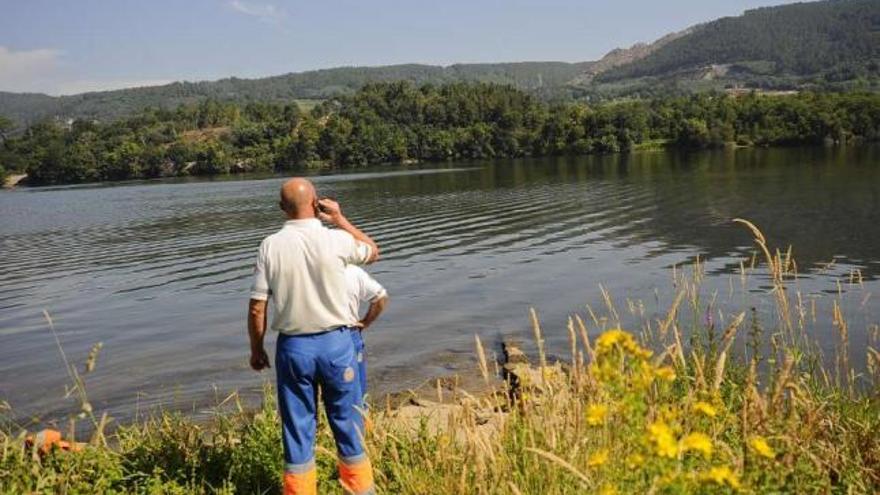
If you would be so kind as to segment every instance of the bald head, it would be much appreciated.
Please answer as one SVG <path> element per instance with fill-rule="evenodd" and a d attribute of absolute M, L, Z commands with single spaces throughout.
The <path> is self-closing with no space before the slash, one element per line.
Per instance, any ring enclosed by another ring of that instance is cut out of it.
<path fill-rule="evenodd" d="M 287 181 L 282 185 L 280 193 L 280 203 L 281 209 L 285 211 L 290 218 L 296 219 L 311 218 L 315 217 L 315 210 L 317 202 L 316 190 L 311 182 L 304 178 L 297 177 Z"/>

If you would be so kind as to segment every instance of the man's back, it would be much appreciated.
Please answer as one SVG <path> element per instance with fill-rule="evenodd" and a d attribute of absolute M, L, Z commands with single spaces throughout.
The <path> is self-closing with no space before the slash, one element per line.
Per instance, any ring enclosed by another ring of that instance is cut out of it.
<path fill-rule="evenodd" d="M 347 302 L 345 267 L 349 264 L 364 264 L 369 258 L 371 249 L 365 244 L 356 242 L 352 236 L 344 231 L 327 229 L 316 219 L 288 220 L 280 231 L 267 237 L 261 245 L 255 270 L 255 279 L 251 294 L 252 299 L 266 299 L 271 294 L 275 309 L 272 328 L 286 334 L 303 334 L 319 332 L 332 328 L 356 323 L 357 319 L 352 319 Z"/>

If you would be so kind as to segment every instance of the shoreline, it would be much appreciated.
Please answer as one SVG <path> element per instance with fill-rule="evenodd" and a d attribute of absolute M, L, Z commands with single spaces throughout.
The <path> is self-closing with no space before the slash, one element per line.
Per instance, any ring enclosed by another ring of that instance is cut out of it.
<path fill-rule="evenodd" d="M 18 187 L 27 186 L 27 184 L 22 184 L 22 182 L 26 180 L 29 174 L 9 174 L 5 179 L 2 187 L 6 189 L 13 189 Z"/>
<path fill-rule="evenodd" d="M 835 492 L 870 493 L 880 485 L 872 452 L 880 452 L 878 401 L 847 384 L 831 385 L 794 362 L 788 349 L 784 366 L 772 372 L 768 385 L 762 385 L 748 359 L 736 354 L 725 360 L 737 332 L 747 331 L 743 313 L 729 323 L 717 350 L 697 345 L 689 353 L 681 346 L 678 328 L 646 342 L 621 329 L 607 329 L 593 339 L 581 319 L 568 325 L 573 361 L 547 363 L 540 324 L 533 319 L 537 357 L 532 362 L 515 343 L 505 342 L 502 359 L 490 362 L 478 337 L 476 341 L 477 366 L 472 375 L 483 382 L 483 394 L 437 380 L 434 397 L 414 395 L 371 408 L 365 436 L 377 483 L 385 492 L 411 495 L 437 492 L 428 487 L 447 487 L 447 493 L 643 493 L 657 487 L 683 493 Z M 181 414 L 167 413 L 105 433 L 106 419 L 87 414 L 99 426 L 88 442 L 75 442 L 75 436 L 59 431 L 15 435 L 0 428 L 1 464 L 9 475 L 0 480 L 0 491 L 31 493 L 50 486 L 59 491 L 154 493 L 272 493 L 280 490 L 282 465 L 279 419 L 271 387 L 266 387 L 260 408 L 244 408 L 231 396 L 210 420 L 200 424 Z M 327 421 L 318 421 L 316 457 L 319 493 L 334 493 L 340 484 L 332 473 L 336 455 Z M 658 356 L 651 351 L 654 343 L 668 349 Z M 785 389 L 798 390 L 795 398 L 779 392 Z M 833 428 L 816 428 L 829 421 Z M 792 423 L 793 416 L 807 419 Z"/>
<path fill-rule="evenodd" d="M 325 162 L 319 167 L 307 167 L 291 170 L 233 170 L 223 173 L 208 173 L 134 178 L 119 180 L 95 180 L 83 182 L 58 182 L 33 184 L 27 181 L 28 174 L 16 174 L 7 176 L 5 188 L 25 187 L 30 188 L 75 186 L 80 187 L 112 187 L 118 184 L 135 184 L 200 182 L 235 180 L 252 180 L 278 178 L 297 174 L 307 176 L 335 175 L 347 173 L 360 173 L 364 168 L 371 169 L 378 167 L 398 167 L 402 170 L 412 170 L 414 165 L 427 166 L 458 163 L 508 161 L 517 160 L 542 160 L 595 157 L 618 157 L 636 154 L 664 152 L 671 153 L 723 153 L 743 151 L 805 148 L 838 149 L 853 149 L 880 146 L 880 140 L 856 139 L 843 143 L 806 143 L 761 145 L 752 143 L 744 144 L 733 142 L 726 142 L 721 146 L 698 148 L 682 146 L 667 140 L 655 140 L 634 145 L 632 149 L 614 152 L 600 152 L 561 154 L 541 154 L 512 157 L 477 158 L 453 158 L 445 160 L 409 159 L 398 161 L 368 163 L 362 167 L 335 166 Z"/>

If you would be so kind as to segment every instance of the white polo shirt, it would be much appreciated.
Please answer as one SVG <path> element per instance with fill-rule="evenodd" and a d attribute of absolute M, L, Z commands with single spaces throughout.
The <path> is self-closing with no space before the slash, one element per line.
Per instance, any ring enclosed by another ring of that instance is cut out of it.
<path fill-rule="evenodd" d="M 371 303 L 383 297 L 387 296 L 387 292 L 384 287 L 359 266 L 355 265 L 348 265 L 345 270 L 346 282 L 348 293 L 348 303 L 350 312 L 357 322 L 360 320 L 360 305 L 363 303 Z"/>
<path fill-rule="evenodd" d="M 251 299 L 268 300 L 271 296 L 274 312 L 271 328 L 285 334 L 317 333 L 341 326 L 355 324 L 358 320 L 351 315 L 346 282 L 345 267 L 350 264 L 365 264 L 371 256 L 371 246 L 357 241 L 347 231 L 325 228 L 318 219 L 288 220 L 280 231 L 265 238 L 261 244 L 254 269 L 254 280 L 250 295 Z"/>

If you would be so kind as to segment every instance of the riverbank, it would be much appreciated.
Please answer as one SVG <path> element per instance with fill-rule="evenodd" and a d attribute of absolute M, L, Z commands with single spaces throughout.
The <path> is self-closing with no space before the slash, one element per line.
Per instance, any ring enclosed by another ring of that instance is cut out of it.
<path fill-rule="evenodd" d="M 877 336 L 867 338 L 867 369 L 857 372 L 850 364 L 855 348 L 850 349 L 850 325 L 837 304 L 828 319 L 838 331 L 835 355 L 824 360 L 804 329 L 809 307 L 795 289 L 795 265 L 787 255 L 773 248 L 753 225 L 742 222 L 753 231 L 771 291 L 765 292 L 765 302 L 775 307 L 774 317 L 762 321 L 747 309 L 706 318 L 701 266 L 675 276 L 676 297 L 664 314 L 631 333 L 619 329 L 619 312 L 609 294 L 605 311 L 570 317 L 566 328 L 570 351 L 561 364 L 551 362 L 544 345 L 546 335 L 535 312 L 530 313 L 533 338 L 528 347 L 505 345 L 504 360 L 492 361 L 479 337 L 475 342 L 474 376 L 482 383 L 482 393 L 471 393 L 450 381 L 436 382 L 434 390 L 373 407 L 366 440 L 381 491 L 398 494 L 469 493 L 504 494 L 645 493 L 876 493 L 880 488 L 880 364 Z M 0 491 L 7 493 L 273 493 L 279 490 L 282 466 L 279 423 L 271 389 L 266 389 L 261 409 L 245 410 L 234 395 L 219 403 L 211 420 L 200 425 L 184 416 L 167 413 L 103 436 L 106 420 L 87 407 L 87 393 L 78 385 L 84 416 L 98 426 L 87 447 L 78 452 L 53 451 L 44 456 L 25 446 L 25 433 L 7 431 L 0 442 Z M 331 433 L 322 420 L 316 453 L 320 493 L 342 493 L 334 473 L 335 459 Z"/>
<path fill-rule="evenodd" d="M 597 493 L 766 493 L 774 491 L 797 493 L 873 493 L 880 488 L 880 415 L 876 398 L 803 376 L 805 364 L 786 351 L 779 367 L 763 381 L 747 363 L 725 360 L 743 319 L 730 321 L 719 349 L 697 348 L 688 353 L 673 343 L 667 352 L 653 354 L 628 333 L 610 329 L 591 342 L 578 320 L 570 329 L 576 365 L 530 365 L 523 355 L 503 366 L 500 385 L 478 344 L 478 364 L 489 391 L 479 396 L 438 382 L 434 399 L 414 396 L 395 407 L 374 408 L 366 438 L 381 491 L 399 494 L 469 493 L 526 494 Z M 27 448 L 24 435 L 4 435 L 0 442 L 0 490 L 4 493 L 278 493 L 282 468 L 279 422 L 271 388 L 266 390 L 263 408 L 247 412 L 230 396 L 207 424 L 198 424 L 181 415 L 163 414 L 144 423 L 122 427 L 111 436 L 96 435 L 82 450 L 39 453 L 39 446 Z M 334 474 L 335 458 L 331 434 L 323 418 L 318 433 L 319 493 L 342 493 Z"/>
<path fill-rule="evenodd" d="M 880 95 L 873 93 L 802 93 L 776 96 L 707 94 L 689 96 L 593 103 L 575 101 L 551 105 L 513 87 L 488 84 L 454 84 L 422 87 L 400 82 L 368 85 L 352 95 L 336 97 L 306 111 L 293 103 L 251 103 L 243 105 L 211 100 L 170 110 L 151 109 L 117 122 L 38 123 L 5 144 L 0 157 L 29 173 L 31 184 L 44 185 L 247 172 L 292 172 L 318 168 L 345 169 L 385 163 L 434 162 L 475 159 L 599 155 L 662 147 L 691 150 L 735 146 L 755 146 L 840 144 L 878 140 Z"/>
<path fill-rule="evenodd" d="M 19 186 L 19 184 L 26 180 L 28 176 L 27 174 L 10 174 L 5 177 L 3 183 L 3 188 L 10 189 L 14 188 Z"/>

